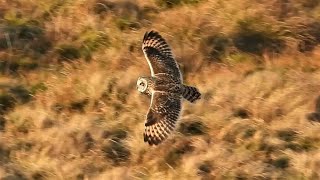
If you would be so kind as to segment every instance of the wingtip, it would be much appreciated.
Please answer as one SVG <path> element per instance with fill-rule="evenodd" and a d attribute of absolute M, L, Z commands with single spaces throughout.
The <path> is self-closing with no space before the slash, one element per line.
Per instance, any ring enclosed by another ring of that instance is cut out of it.
<path fill-rule="evenodd" d="M 147 37 L 149 33 L 149 31 L 146 31 L 143 38 L 143 41 L 146 40 Z"/>
<path fill-rule="evenodd" d="M 150 146 L 156 145 L 154 146 L 156 146 L 163 142 L 166 138 L 167 136 L 158 137 L 151 135 L 147 135 L 149 134 L 144 133 L 144 142 L 148 143 Z"/>
<path fill-rule="evenodd" d="M 145 40 L 149 37 L 156 36 L 160 36 L 159 33 L 155 30 L 149 30 L 151 31 L 147 31 L 145 32 L 143 40 Z"/>
<path fill-rule="evenodd" d="M 150 140 L 146 142 L 151 146 L 155 146 L 159 145 L 162 141 L 157 140 L 153 139 Z"/>
<path fill-rule="evenodd" d="M 159 142 L 155 139 L 149 136 L 144 135 L 144 142 L 148 143 L 148 145 L 153 146 L 153 145 L 157 145 L 161 142 Z"/>

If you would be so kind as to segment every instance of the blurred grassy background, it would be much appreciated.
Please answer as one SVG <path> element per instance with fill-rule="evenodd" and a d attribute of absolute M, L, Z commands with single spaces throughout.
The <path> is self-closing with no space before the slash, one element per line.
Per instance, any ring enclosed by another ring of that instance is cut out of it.
<path fill-rule="evenodd" d="M 320 106 L 319 92 L 320 86 L 320 2 L 316 0 L 141 0 L 38 0 L 12 0 L 0 2 L 0 178 L 5 179 L 260 179 L 320 179 Z M 138 76 L 151 74 L 141 49 L 141 43 L 144 33 L 152 29 L 159 31 L 171 46 L 183 73 L 185 83 L 197 86 L 203 94 L 203 99 L 195 104 L 184 103 L 184 110 L 176 132 L 166 141 L 157 147 L 150 147 L 143 142 L 144 121 L 150 100 L 136 91 L 135 85 Z"/>

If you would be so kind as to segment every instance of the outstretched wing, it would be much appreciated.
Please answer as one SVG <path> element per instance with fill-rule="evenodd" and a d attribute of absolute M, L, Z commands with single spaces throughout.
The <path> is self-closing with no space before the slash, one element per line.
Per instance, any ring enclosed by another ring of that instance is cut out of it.
<path fill-rule="evenodd" d="M 154 92 L 152 95 L 151 104 L 148 112 L 146 121 L 145 126 L 144 137 L 144 141 L 149 143 L 149 145 L 157 145 L 167 138 L 170 133 L 174 130 L 176 123 L 180 115 L 181 107 L 181 97 L 173 97 L 166 93 Z"/>
<path fill-rule="evenodd" d="M 158 73 L 166 73 L 171 75 L 179 80 L 181 80 L 181 75 L 178 64 L 177 63 L 173 57 L 173 55 L 169 46 L 166 42 L 158 33 L 154 31 L 149 31 L 151 32 L 146 32 L 143 39 L 142 49 L 148 62 L 151 71 L 151 75 L 153 76 Z"/>

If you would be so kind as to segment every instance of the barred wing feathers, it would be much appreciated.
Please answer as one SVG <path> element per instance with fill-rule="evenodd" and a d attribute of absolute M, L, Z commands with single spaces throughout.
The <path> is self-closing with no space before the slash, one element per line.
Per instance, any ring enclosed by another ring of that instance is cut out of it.
<path fill-rule="evenodd" d="M 158 33 L 154 31 L 149 31 L 151 32 L 146 32 L 143 39 L 142 49 L 147 60 L 151 71 L 151 75 L 154 76 L 155 74 L 162 73 L 166 73 L 171 75 L 181 81 L 181 73 L 179 69 L 179 67 L 173 56 L 172 52 L 169 46 L 162 36 L 158 34 Z"/>
<path fill-rule="evenodd" d="M 170 97 L 170 95 L 166 93 L 154 92 L 152 96 L 151 103 L 147 116 L 145 124 L 144 141 L 149 143 L 151 145 L 157 145 L 167 138 L 169 134 L 173 131 L 176 125 L 176 121 L 179 119 L 181 108 L 181 97 Z"/>

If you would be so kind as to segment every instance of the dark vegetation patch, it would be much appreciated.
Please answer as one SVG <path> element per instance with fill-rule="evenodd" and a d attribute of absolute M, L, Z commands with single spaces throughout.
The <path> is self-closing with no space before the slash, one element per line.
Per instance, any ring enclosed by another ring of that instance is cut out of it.
<path fill-rule="evenodd" d="M 242 134 L 242 138 L 246 139 L 250 138 L 254 136 L 257 130 L 253 128 L 249 128 L 245 130 L 243 136 Z"/>
<path fill-rule="evenodd" d="M 83 113 L 85 111 L 85 107 L 88 105 L 89 101 L 89 100 L 90 99 L 86 98 L 81 100 L 71 102 L 69 106 L 69 108 L 71 111 L 75 111 Z"/>
<path fill-rule="evenodd" d="M 236 48 L 241 51 L 258 55 L 262 56 L 264 52 L 276 53 L 280 53 L 285 47 L 285 41 L 281 37 L 280 32 L 273 30 L 271 25 L 265 24 L 263 22 L 260 18 L 245 18 L 247 19 L 239 20 L 237 30 L 233 36 L 233 42 Z"/>
<path fill-rule="evenodd" d="M 318 96 L 315 101 L 315 112 L 316 112 L 320 113 L 320 96 Z"/>
<path fill-rule="evenodd" d="M 285 145 L 285 148 L 291 149 L 292 151 L 299 152 L 305 152 L 316 149 L 315 143 L 316 145 L 316 143 L 308 141 L 303 141 L 301 142 L 291 142 Z"/>
<path fill-rule="evenodd" d="M 148 11 L 145 11 L 136 4 L 130 1 L 124 1 L 114 2 L 103 0 L 97 0 L 94 4 L 92 9 L 94 13 L 100 16 L 100 18 L 104 18 L 108 15 L 114 15 L 114 22 L 117 28 L 121 30 L 122 31 L 130 29 L 137 29 L 141 28 L 141 24 L 143 19 L 148 16 L 144 16 L 144 13 L 148 13 Z"/>
<path fill-rule="evenodd" d="M 59 56 L 59 60 L 70 60 L 79 59 L 81 56 L 80 50 L 75 46 L 70 44 L 64 44 L 59 47 L 58 46 L 57 52 Z"/>
<path fill-rule="evenodd" d="M 277 137 L 282 140 L 288 142 L 290 142 L 294 140 L 298 137 L 298 133 L 295 131 L 291 129 L 287 129 L 283 130 L 278 130 L 277 133 Z"/>
<path fill-rule="evenodd" d="M 49 51 L 53 46 L 52 41 L 47 37 L 44 26 L 40 21 L 36 20 L 30 20 L 23 16 L 17 12 L 10 11 L 4 16 L 3 25 L 0 29 L 0 51 L 7 51 L 12 55 L 8 57 L 4 55 L 0 56 L 1 62 L 0 67 L 2 72 L 4 67 L 11 72 L 15 72 L 18 70 L 32 70 L 37 68 L 41 64 L 39 59 Z"/>
<path fill-rule="evenodd" d="M 13 108 L 16 102 L 16 101 L 12 96 L 12 95 L 4 93 L 5 94 L 0 94 L 0 114 L 2 115 Z"/>
<path fill-rule="evenodd" d="M 306 116 L 306 117 L 309 121 L 316 122 L 320 122 L 320 113 L 316 112 L 312 112 L 314 113 L 308 113 Z"/>
<path fill-rule="evenodd" d="M 141 27 L 141 25 L 146 25 L 150 23 L 143 20 L 151 20 L 160 11 L 155 7 L 149 6 L 145 6 L 141 7 L 134 3 L 130 1 L 123 1 L 115 2 L 117 1 L 100 0 L 96 0 L 92 8 L 93 13 L 97 15 L 101 18 L 105 18 L 109 15 L 113 15 L 117 16 L 116 21 L 120 21 L 116 23 L 117 27 L 121 30 L 131 29 L 129 28 L 137 29 Z"/>
<path fill-rule="evenodd" d="M 95 141 L 92 136 L 90 132 L 86 132 L 80 137 L 80 141 L 79 141 L 81 148 L 80 147 L 81 152 L 87 152 L 94 147 L 95 143 Z"/>
<path fill-rule="evenodd" d="M 106 139 L 110 139 L 114 141 L 118 141 L 122 140 L 126 138 L 128 133 L 127 132 L 126 130 L 122 129 L 114 129 L 116 130 L 108 131 L 107 130 L 103 131 L 102 136 L 102 138 Z"/>
<path fill-rule="evenodd" d="M 299 25 L 296 31 L 297 37 L 295 37 L 299 40 L 298 49 L 301 52 L 309 52 L 313 50 L 314 50 L 315 47 L 320 44 L 320 22 L 316 22 L 318 21 L 314 22 L 313 22 L 302 24 Z"/>
<path fill-rule="evenodd" d="M 31 94 L 34 95 L 39 92 L 42 92 L 47 90 L 47 87 L 45 83 L 41 82 L 38 83 L 33 85 L 32 85 L 30 89 Z"/>
<path fill-rule="evenodd" d="M 315 150 L 319 147 L 320 143 L 319 138 L 307 137 L 300 135 L 295 131 L 291 129 L 282 129 L 284 130 L 280 130 L 276 131 L 276 136 L 284 142 L 280 145 L 278 145 L 278 149 L 279 147 L 281 150 L 288 149 L 297 152 L 307 152 Z"/>
<path fill-rule="evenodd" d="M 11 74 L 15 74 L 20 71 L 27 71 L 34 70 L 39 67 L 39 64 L 33 60 L 27 57 L 23 58 L 18 57 L 8 58 L 9 57 L 1 58 L 0 56 L 0 59 L 2 59 L 0 62 L 0 72 L 3 73 Z"/>
<path fill-rule="evenodd" d="M 55 124 L 54 120 L 53 120 L 49 118 L 45 118 L 42 122 L 41 128 L 45 129 L 52 128 Z"/>
<path fill-rule="evenodd" d="M 15 126 L 16 130 L 18 133 L 27 134 L 34 128 L 34 123 L 31 118 L 26 118 L 24 119 L 10 119 Z"/>
<path fill-rule="evenodd" d="M 249 175 L 247 173 L 243 172 L 237 172 L 235 175 L 235 179 L 240 180 L 248 180 L 249 179 Z"/>
<path fill-rule="evenodd" d="M 28 178 L 23 174 L 19 172 L 15 172 L 2 178 L 2 180 L 28 180 Z"/>
<path fill-rule="evenodd" d="M 200 2 L 202 0 L 156 0 L 156 4 L 161 7 L 166 8 L 171 8 L 175 7 L 179 5 L 186 4 L 195 4 Z"/>
<path fill-rule="evenodd" d="M 288 168 L 290 164 L 289 165 L 290 161 L 289 157 L 285 156 L 281 156 L 283 157 L 279 157 L 271 161 L 271 164 L 275 167 L 279 169 L 283 169 Z"/>
<path fill-rule="evenodd" d="M 0 116 L 0 132 L 5 130 L 6 122 L 5 118 L 2 116 Z"/>
<path fill-rule="evenodd" d="M 103 131 L 102 135 L 101 135 L 103 139 L 108 139 L 108 143 L 106 144 L 102 147 L 102 151 L 104 152 L 106 157 L 112 161 L 114 165 L 120 165 L 125 163 L 129 161 L 131 154 L 130 150 L 127 148 L 123 141 L 126 137 L 127 139 L 127 131 L 124 129 L 113 129 L 115 130 L 107 131 Z"/>
<path fill-rule="evenodd" d="M 0 165 L 8 162 L 10 158 L 9 159 L 10 154 L 10 150 L 2 144 L 0 144 Z"/>
<path fill-rule="evenodd" d="M 189 153 L 193 152 L 195 148 L 192 146 L 190 141 L 184 141 L 174 147 L 166 154 L 165 158 L 165 162 L 174 167 L 180 164 L 182 156 L 188 153 Z"/>
<path fill-rule="evenodd" d="M 266 154 L 270 154 L 277 151 L 281 150 L 284 148 L 281 146 L 272 144 L 265 142 L 261 142 L 259 145 L 258 150 L 261 151 L 265 151 Z"/>
<path fill-rule="evenodd" d="M 34 172 L 31 177 L 32 177 L 33 180 L 43 180 L 48 179 L 48 175 L 47 172 L 43 171 L 36 171 L 38 172 Z"/>
<path fill-rule="evenodd" d="M 316 0 L 302 0 L 301 2 L 303 7 L 310 9 L 315 9 L 320 3 L 320 1 Z"/>
<path fill-rule="evenodd" d="M 59 11 L 60 9 L 61 11 L 62 7 L 68 3 L 70 3 L 70 1 L 60 0 L 54 0 L 56 1 L 51 1 L 51 3 L 48 8 L 49 9 L 45 9 L 43 13 L 40 15 L 39 19 L 44 19 L 42 20 L 48 21 L 52 20 L 52 17 L 55 17 Z"/>
<path fill-rule="evenodd" d="M 138 17 L 140 14 L 140 8 L 137 4 L 132 2 L 133 1 L 118 1 L 100 0 L 96 0 L 94 4 L 92 9 L 94 13 L 98 15 L 102 15 L 113 14 L 117 16 L 131 16 Z"/>
<path fill-rule="evenodd" d="M 318 138 L 304 137 L 302 137 L 300 138 L 294 142 L 290 142 L 285 146 L 288 148 L 294 151 L 298 152 L 302 152 L 302 151 L 306 152 L 318 149 L 318 148 L 320 144 L 318 143 L 320 142 Z"/>
<path fill-rule="evenodd" d="M 35 143 L 27 141 L 20 141 L 16 143 L 12 149 L 14 150 L 21 151 L 31 151 L 32 149 L 35 145 Z"/>
<path fill-rule="evenodd" d="M 0 55 L 0 71 L 4 73 L 15 73 L 19 71 L 34 70 L 41 66 L 47 66 L 51 63 L 55 63 L 56 61 L 51 59 L 58 59 L 58 62 L 80 59 L 90 60 L 95 52 L 101 48 L 109 45 L 109 41 L 108 37 L 104 32 L 85 27 L 80 33 L 74 36 L 72 42 L 66 42 L 62 44 L 57 44 L 56 40 L 54 40 L 50 33 L 47 33 L 44 25 L 46 20 L 40 18 L 36 20 L 30 20 L 17 12 L 11 12 L 6 14 L 4 19 L 3 28 L 0 28 L 0 51 L 7 51 L 10 53 Z M 54 11 L 54 2 L 52 6 L 48 11 Z M 48 16 L 52 16 L 55 14 L 50 12 Z M 49 53 L 51 58 L 46 58 Z"/>
<path fill-rule="evenodd" d="M 57 51 L 59 62 L 76 60 L 82 58 L 87 61 L 91 60 L 93 53 L 99 50 L 104 47 L 108 47 L 110 44 L 109 38 L 106 33 L 89 28 L 85 28 L 71 43 L 62 44 L 57 47 L 56 50 Z"/>
<path fill-rule="evenodd" d="M 206 134 L 207 130 L 207 128 L 202 122 L 198 121 L 190 121 L 186 122 L 182 122 L 180 125 L 179 132 L 180 132 L 185 135 L 189 136 L 196 135 L 201 135 Z"/>
<path fill-rule="evenodd" d="M 57 113 L 61 113 L 65 108 L 65 107 L 66 106 L 61 103 L 56 103 L 51 106 L 51 110 Z"/>
<path fill-rule="evenodd" d="M 152 23 L 150 21 L 155 18 L 156 18 L 158 13 L 160 13 L 160 11 L 155 7 L 148 6 L 144 6 L 141 10 L 141 16 L 142 20 L 146 20 L 146 23 L 143 23 L 143 25 L 148 25 Z"/>
<path fill-rule="evenodd" d="M 105 15 L 105 14 L 113 11 L 116 5 L 114 4 L 116 3 L 106 0 L 96 0 L 94 3 L 93 7 L 92 9 L 95 14 L 101 15 Z"/>
<path fill-rule="evenodd" d="M 56 113 L 60 113 L 64 111 L 68 111 L 72 112 L 83 113 L 85 112 L 85 109 L 89 103 L 90 99 L 89 98 L 85 98 L 83 99 L 75 100 L 68 103 L 56 103 L 51 106 L 51 110 L 55 112 Z"/>
<path fill-rule="evenodd" d="M 206 37 L 201 41 L 200 46 L 200 52 L 204 55 L 206 59 L 211 60 L 217 62 L 222 62 L 222 59 L 227 55 L 232 43 L 230 39 L 226 36 L 222 34 L 216 34 L 218 35 L 214 35 Z"/>
<path fill-rule="evenodd" d="M 15 86 L 9 89 L 9 93 L 12 94 L 15 99 L 20 103 L 24 104 L 30 102 L 32 99 L 32 95 L 30 91 L 24 86 L 20 85 L 16 86 Z"/>
<path fill-rule="evenodd" d="M 79 35 L 79 37 L 76 42 L 76 43 L 81 45 L 79 49 L 81 57 L 82 57 L 86 60 L 90 60 L 92 57 L 94 52 L 95 52 L 103 48 L 109 47 L 110 43 L 109 37 L 108 36 L 105 32 L 101 31 L 94 30 L 90 28 L 85 28 Z"/>
<path fill-rule="evenodd" d="M 120 165 L 126 162 L 130 159 L 130 156 L 131 154 L 129 150 L 124 144 L 122 141 L 113 141 L 111 140 L 107 145 L 103 146 L 102 150 L 105 154 L 106 157 L 112 161 L 114 165 Z"/>
<path fill-rule="evenodd" d="M 160 7 L 171 8 L 182 3 L 182 0 L 156 0 L 156 4 L 160 6 Z"/>
<path fill-rule="evenodd" d="M 198 166 L 198 175 L 202 175 L 204 176 L 211 173 L 213 169 L 213 168 L 210 162 L 208 161 L 206 161 L 202 163 Z"/>
<path fill-rule="evenodd" d="M 22 85 L 11 86 L 11 88 L 10 85 L 8 87 L 4 87 L 3 90 L 3 91 L 0 95 L 0 115 L 2 115 L 13 109 L 17 104 L 24 104 L 29 102 L 33 99 L 32 92 L 28 89 L 31 89 L 27 87 Z"/>
<path fill-rule="evenodd" d="M 233 110 L 233 115 L 234 117 L 238 117 L 243 119 L 247 119 L 251 116 L 251 112 L 246 109 L 242 108 L 237 108 Z"/>
<path fill-rule="evenodd" d="M 115 20 L 115 22 L 116 26 L 121 30 L 134 29 L 138 29 L 140 28 L 140 24 L 133 19 L 129 17 L 122 17 Z"/>
<path fill-rule="evenodd" d="M 257 131 L 255 127 L 252 127 L 245 124 L 241 124 L 239 123 L 230 130 L 227 131 L 225 135 L 224 133 L 223 140 L 228 142 L 231 143 L 239 143 L 243 142 L 238 140 L 241 140 L 248 139 L 253 137 Z M 250 146 L 249 144 L 248 146 Z"/>

